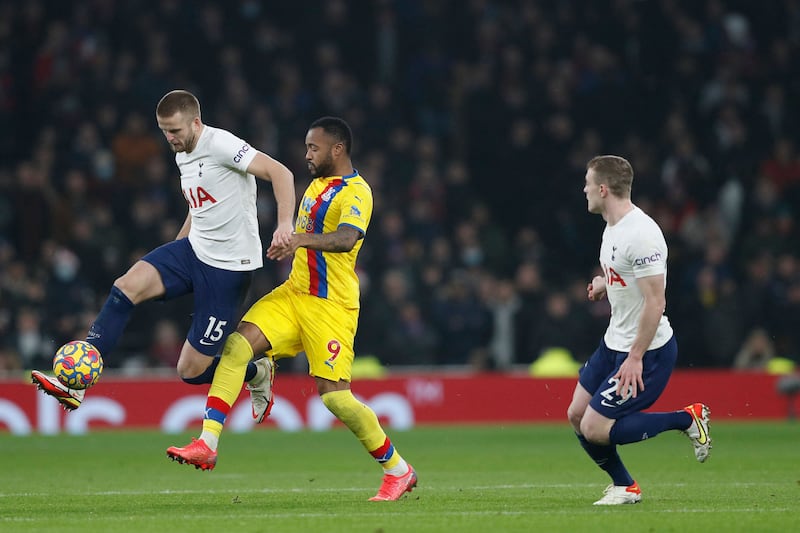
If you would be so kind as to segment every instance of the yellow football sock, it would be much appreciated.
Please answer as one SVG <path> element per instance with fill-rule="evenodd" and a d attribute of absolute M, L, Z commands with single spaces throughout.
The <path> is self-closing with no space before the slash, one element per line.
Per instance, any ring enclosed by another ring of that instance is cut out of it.
<path fill-rule="evenodd" d="M 340 390 L 323 394 L 321 398 L 326 407 L 341 421 L 345 424 L 358 439 L 370 454 L 383 466 L 384 470 L 390 470 L 397 466 L 402 460 L 401 456 L 395 449 L 383 430 L 373 410 L 355 398 L 350 390 Z"/>
<path fill-rule="evenodd" d="M 214 436 L 218 438 L 221 433 L 225 419 L 230 409 L 240 394 L 248 363 L 253 357 L 252 348 L 247 340 L 237 332 L 232 332 L 227 339 L 208 394 L 206 414 L 203 421 L 203 439 L 211 446 L 207 437 Z"/>

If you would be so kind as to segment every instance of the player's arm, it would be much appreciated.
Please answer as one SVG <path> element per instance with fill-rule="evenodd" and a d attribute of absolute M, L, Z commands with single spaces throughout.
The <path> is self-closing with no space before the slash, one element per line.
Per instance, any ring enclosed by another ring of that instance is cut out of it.
<path fill-rule="evenodd" d="M 636 283 L 643 297 L 643 308 L 636 334 L 627 358 L 622 364 L 616 376 L 619 380 L 617 392 L 624 396 L 631 387 L 633 397 L 637 396 L 639 390 L 643 390 L 642 370 L 643 366 L 642 360 L 656 333 L 661 317 L 664 312 L 666 303 L 664 274 L 637 278 Z"/>
<path fill-rule="evenodd" d="M 606 293 L 606 288 L 605 279 L 601 276 L 595 276 L 592 280 L 587 287 L 587 296 L 590 301 L 597 301 L 601 300 L 605 297 Z"/>
<path fill-rule="evenodd" d="M 333 232 L 319 234 L 311 233 L 301 233 L 291 235 L 290 244 L 283 246 L 270 246 L 267 252 L 267 258 L 275 260 L 280 260 L 293 255 L 298 248 L 303 247 L 318 251 L 339 253 L 348 252 L 353 249 L 358 240 L 363 236 L 361 230 L 349 225 L 341 225 Z"/>
<path fill-rule="evenodd" d="M 293 229 L 293 217 L 296 199 L 293 174 L 287 167 L 278 161 L 262 152 L 258 152 L 248 166 L 247 171 L 259 178 L 272 183 L 273 191 L 277 205 L 277 227 L 273 235 L 272 244 L 288 245 Z"/>
<path fill-rule="evenodd" d="M 187 216 L 181 228 L 176 237 L 176 241 L 177 240 L 187 237 L 189 233 L 191 226 L 191 214 L 187 212 Z"/>
<path fill-rule="evenodd" d="M 666 304 L 664 275 L 660 274 L 637 279 L 637 284 L 644 298 L 644 304 L 636 336 L 633 342 L 629 355 L 633 355 L 641 359 L 652 342 L 665 309 Z"/>

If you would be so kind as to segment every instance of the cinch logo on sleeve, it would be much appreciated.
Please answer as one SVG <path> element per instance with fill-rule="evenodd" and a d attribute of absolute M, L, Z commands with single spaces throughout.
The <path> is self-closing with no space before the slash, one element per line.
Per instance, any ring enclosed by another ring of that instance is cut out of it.
<path fill-rule="evenodd" d="M 233 159 L 234 163 L 239 163 L 242 159 L 245 154 L 250 150 L 250 145 L 246 142 L 242 147 L 236 154 Z"/>
<path fill-rule="evenodd" d="M 641 258 L 637 258 L 634 262 L 634 266 L 642 266 L 653 263 L 660 262 L 662 258 L 661 252 L 657 252 L 649 256 Z"/>

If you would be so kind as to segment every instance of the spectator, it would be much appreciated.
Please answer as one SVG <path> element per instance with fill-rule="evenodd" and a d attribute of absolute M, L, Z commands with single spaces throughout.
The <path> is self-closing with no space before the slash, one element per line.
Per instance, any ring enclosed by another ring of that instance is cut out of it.
<path fill-rule="evenodd" d="M 767 331 L 761 328 L 756 328 L 749 333 L 735 357 L 734 363 L 733 367 L 739 370 L 765 370 L 770 360 L 776 357 L 775 348 Z"/>
<path fill-rule="evenodd" d="M 544 292 L 566 291 L 597 264 L 584 237 L 595 234 L 597 221 L 583 215 L 582 199 L 569 185 L 583 172 L 581 162 L 598 153 L 624 152 L 636 167 L 641 203 L 658 220 L 670 245 L 670 279 L 667 298 L 673 320 L 693 324 L 721 324 L 731 312 L 723 286 L 737 289 L 743 332 L 777 319 L 776 342 L 798 354 L 798 333 L 779 322 L 795 310 L 794 286 L 785 266 L 800 244 L 796 205 L 800 205 L 797 152 L 800 38 L 791 21 L 796 9 L 792 0 L 779 0 L 769 7 L 727 0 L 701 0 L 697 5 L 678 2 L 610 2 L 602 8 L 576 10 L 558 3 L 481 1 L 454 12 L 443 3 L 378 2 L 373 9 L 355 9 L 341 1 L 325 3 L 324 16 L 310 27 L 299 27 L 295 9 L 276 3 L 248 3 L 242 10 L 205 6 L 192 17 L 180 17 L 187 0 L 155 4 L 144 18 L 137 1 L 116 2 L 94 11 L 74 2 L 53 9 L 0 0 L 0 119 L 0 183 L 0 299 L 12 323 L 24 307 L 49 317 L 47 286 L 83 294 L 74 314 L 41 322 L 44 335 L 60 340 L 73 333 L 75 317 L 98 308 L 119 269 L 181 226 L 172 214 L 183 200 L 148 116 L 153 100 L 168 87 L 183 86 L 201 93 L 210 113 L 236 125 L 244 136 L 281 155 L 298 177 L 304 175 L 303 145 L 296 142 L 312 117 L 339 112 L 362 132 L 355 164 L 371 179 L 377 214 L 358 271 L 374 285 L 365 289 L 365 320 L 383 303 L 381 281 L 389 271 L 402 270 L 411 293 L 394 311 L 406 310 L 410 325 L 416 320 L 412 303 L 446 351 L 458 326 L 441 312 L 450 307 L 480 330 L 486 323 L 468 317 L 492 316 L 470 285 L 480 278 L 512 279 L 521 307 L 515 314 L 516 364 L 535 356 L 520 350 L 544 318 Z M 121 356 L 149 353 L 159 320 L 185 321 L 185 307 L 163 306 L 134 325 L 141 338 L 120 349 Z M 730 365 L 734 346 L 709 359 L 701 331 L 678 364 Z M 460 348 L 483 356 L 445 353 L 441 360 L 466 364 L 475 356 L 487 365 L 492 325 Z M 724 248 L 723 262 L 711 267 L 715 305 L 701 305 L 695 282 L 716 248 Z M 81 266 L 72 280 L 54 279 L 50 255 L 55 244 L 76 256 Z M 571 302 L 582 331 L 596 326 L 608 308 Z M 287 265 L 269 264 L 255 275 L 253 289 L 273 285 L 285 277 Z M 273 228 L 269 186 L 259 190 L 261 228 Z M 378 341 L 398 331 L 390 318 L 371 332 Z M 192 38 L 198 53 L 180 58 L 180 44 Z M 468 273 L 466 289 L 453 280 L 457 267 Z M 420 28 L 437 38 L 421 41 L 407 28 Z M 595 346 L 582 340 L 576 355 L 590 353 Z M 344 27 L 364 28 L 358 37 L 341 33 Z"/>

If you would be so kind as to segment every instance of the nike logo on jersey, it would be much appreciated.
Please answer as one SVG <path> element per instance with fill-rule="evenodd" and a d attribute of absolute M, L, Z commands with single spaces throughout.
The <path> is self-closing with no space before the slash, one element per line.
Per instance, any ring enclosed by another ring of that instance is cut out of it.
<path fill-rule="evenodd" d="M 199 341 L 201 345 L 208 346 L 213 346 L 214 343 L 210 341 L 208 341 L 204 338 L 201 338 Z"/>
<path fill-rule="evenodd" d="M 617 407 L 617 405 L 606 401 L 607 400 L 602 400 L 600 404 L 606 407 L 613 408 Z"/>

